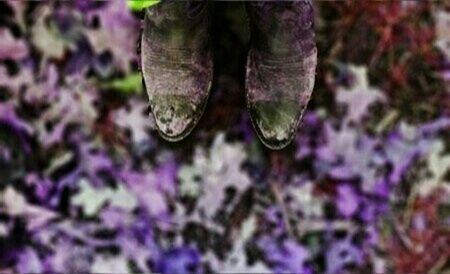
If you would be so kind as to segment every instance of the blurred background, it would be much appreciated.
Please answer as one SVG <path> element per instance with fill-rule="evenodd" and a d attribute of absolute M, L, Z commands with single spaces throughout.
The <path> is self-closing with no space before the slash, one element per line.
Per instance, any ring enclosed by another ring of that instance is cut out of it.
<path fill-rule="evenodd" d="M 141 28 L 142 10 L 123 1 L 0 1 L 0 273 L 68 272 L 73 273 L 205 273 L 450 273 L 450 6 L 444 1 L 317 1 L 315 22 L 319 55 L 315 91 L 294 144 L 279 152 L 267 150 L 255 136 L 244 100 L 244 73 L 249 34 L 244 6 L 242 2 L 215 2 L 213 34 L 215 59 L 215 79 L 209 104 L 200 123 L 186 140 L 172 145 L 159 138 L 151 118 L 139 68 L 138 42 Z"/>

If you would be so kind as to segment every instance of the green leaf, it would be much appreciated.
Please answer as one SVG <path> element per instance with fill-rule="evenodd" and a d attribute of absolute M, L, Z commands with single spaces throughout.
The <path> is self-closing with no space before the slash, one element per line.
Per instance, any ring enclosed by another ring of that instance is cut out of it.
<path fill-rule="evenodd" d="M 142 82 L 142 78 L 141 73 L 137 72 L 127 75 L 126 77 L 112 80 L 107 82 L 103 82 L 100 84 L 101 88 L 117 90 L 123 93 L 130 94 L 140 94 L 143 90 Z"/>
<path fill-rule="evenodd" d="M 160 2 L 158 1 L 160 0 L 128 0 L 127 3 L 128 8 L 132 10 L 133 11 L 140 11 L 144 9 L 152 6 Z"/>

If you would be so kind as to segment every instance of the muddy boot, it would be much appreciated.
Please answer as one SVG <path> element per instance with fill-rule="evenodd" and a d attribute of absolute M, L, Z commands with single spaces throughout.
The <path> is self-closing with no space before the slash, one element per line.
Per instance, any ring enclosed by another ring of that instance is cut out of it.
<path fill-rule="evenodd" d="M 188 135 L 193 129 L 203 113 L 207 101 L 212 79 L 212 60 L 210 52 L 208 32 L 208 1 L 162 1 L 162 2 L 146 10 L 141 45 L 142 70 L 146 88 L 149 98 L 151 107 L 159 133 L 165 139 L 169 141 L 178 141 Z"/>
<path fill-rule="evenodd" d="M 247 103 L 255 129 L 262 142 L 271 149 L 280 149 L 285 147 L 293 140 L 305 109 L 312 93 L 315 79 L 315 72 L 317 60 L 317 52 L 313 24 L 314 16 L 311 1 L 253 1 L 247 2 L 246 6 L 250 21 L 251 39 L 250 49 L 248 54 L 246 82 Z"/>

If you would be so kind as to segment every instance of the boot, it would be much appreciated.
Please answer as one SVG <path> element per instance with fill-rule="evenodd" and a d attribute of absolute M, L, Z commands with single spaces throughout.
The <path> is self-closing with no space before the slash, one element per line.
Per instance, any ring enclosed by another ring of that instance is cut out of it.
<path fill-rule="evenodd" d="M 271 149 L 281 149 L 285 147 L 293 140 L 305 109 L 312 93 L 315 79 L 315 72 L 317 60 L 317 50 L 315 44 L 315 38 L 313 26 L 314 14 L 311 2 L 307 0 L 301 1 L 254 1 L 245 3 L 250 20 L 251 42 L 247 62 L 246 85 L 247 104 L 255 130 L 263 143 Z"/>
<path fill-rule="evenodd" d="M 141 44 L 142 72 L 152 111 L 160 136 L 169 141 L 177 141 L 182 139 L 192 131 L 202 115 L 206 105 L 212 80 L 212 61 L 208 33 L 208 1 L 178 1 L 164 1 L 146 10 L 145 15 Z"/>

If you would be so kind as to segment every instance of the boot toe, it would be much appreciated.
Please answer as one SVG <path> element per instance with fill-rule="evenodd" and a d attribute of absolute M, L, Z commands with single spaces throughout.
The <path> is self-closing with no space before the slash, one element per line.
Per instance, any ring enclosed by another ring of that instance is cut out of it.
<path fill-rule="evenodd" d="M 151 102 L 152 112 L 154 116 L 159 133 L 165 140 L 173 142 L 178 141 L 184 138 L 193 130 L 203 111 L 204 103 L 195 103 L 190 100 L 192 99 L 185 95 L 173 95 L 167 94 L 165 95 L 161 95 L 155 96 Z"/>
<path fill-rule="evenodd" d="M 250 107 L 250 111 L 253 123 L 258 134 L 262 142 L 268 147 L 272 149 L 282 149 L 291 143 L 296 133 L 301 114 L 297 103 L 293 101 L 286 101 L 282 102 L 278 101 L 262 101 L 258 102 L 254 102 Z"/>
<path fill-rule="evenodd" d="M 263 144 L 272 149 L 282 149 L 291 143 L 295 136 L 299 124 L 310 99 L 314 87 L 316 61 L 317 57 L 315 52 L 309 56 L 290 63 L 284 63 L 273 58 L 271 59 L 255 50 L 250 50 L 248 59 L 246 80 L 247 98 L 247 105 L 250 111 L 254 127 Z"/>

